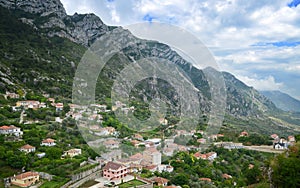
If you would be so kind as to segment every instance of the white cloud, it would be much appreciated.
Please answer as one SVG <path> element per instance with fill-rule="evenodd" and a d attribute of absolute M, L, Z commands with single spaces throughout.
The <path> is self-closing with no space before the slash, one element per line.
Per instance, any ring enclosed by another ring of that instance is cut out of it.
<path fill-rule="evenodd" d="M 110 10 L 111 20 L 116 23 L 119 23 L 120 21 L 120 17 L 116 10 L 115 4 L 112 2 L 108 2 L 107 5 L 108 9 Z"/>
<path fill-rule="evenodd" d="M 274 77 L 273 76 L 269 76 L 265 78 L 260 79 L 258 78 L 251 78 L 247 76 L 237 76 L 237 78 L 244 82 L 246 85 L 251 86 L 258 90 L 279 90 L 285 85 L 282 83 L 276 82 Z"/>
<path fill-rule="evenodd" d="M 117 1 L 109 2 L 105 0 L 61 0 L 65 6 L 68 14 L 90 12 L 96 13 L 106 23 L 110 25 L 124 25 L 131 24 L 143 21 L 144 15 L 150 15 L 156 21 L 165 22 L 175 24 L 193 33 L 209 47 L 215 55 L 218 63 L 223 70 L 228 71 L 232 73 L 246 83 L 253 86 L 258 89 L 265 88 L 273 88 L 287 90 L 293 86 L 293 94 L 300 93 L 300 80 L 297 74 L 300 75 L 300 46 L 292 47 L 260 46 L 251 46 L 254 44 L 261 43 L 269 43 L 281 41 L 300 41 L 300 6 L 290 8 L 286 5 L 292 0 L 264 0 L 254 1 L 232 0 L 167 0 L 163 1 L 159 0 L 135 0 Z M 295 87 L 299 84 L 299 88 Z"/>

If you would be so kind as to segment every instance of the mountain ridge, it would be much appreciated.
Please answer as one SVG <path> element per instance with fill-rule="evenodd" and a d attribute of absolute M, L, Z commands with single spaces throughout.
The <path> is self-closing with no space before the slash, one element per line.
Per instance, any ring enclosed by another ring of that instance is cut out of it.
<path fill-rule="evenodd" d="M 72 81 L 77 65 L 88 46 L 101 35 L 108 31 L 119 27 L 106 26 L 95 14 L 75 14 L 72 16 L 62 14 L 56 14 L 54 9 L 46 16 L 40 16 L 44 13 L 31 13 L 20 8 L 14 8 L 8 1 L 0 0 L 0 5 L 4 4 L 9 7 L 3 15 L 7 14 L 12 20 L 18 24 L 18 28 L 26 28 L 31 36 L 23 36 L 15 40 L 18 44 L 11 44 L 10 40 L 17 35 L 18 30 L 14 30 L 10 35 L 8 32 L 12 26 L 8 25 L 0 32 L 6 35 L 3 35 L 1 41 L 4 47 L 1 52 L 1 66 L 4 67 L 2 72 L 11 72 L 10 76 L 0 76 L 2 80 L 2 93 L 6 90 L 16 90 L 18 86 L 40 93 L 48 93 L 70 98 L 72 89 Z M 98 82 L 101 91 L 105 91 L 107 95 L 101 98 L 109 97 L 110 91 L 114 78 L 125 64 L 130 62 L 129 53 L 136 59 L 143 57 L 159 57 L 167 59 L 173 62 L 182 68 L 191 78 L 194 84 L 202 93 L 201 104 L 204 112 L 208 112 L 210 103 L 208 90 L 209 86 L 202 71 L 194 67 L 180 56 L 167 45 L 154 41 L 141 40 L 139 44 L 132 45 L 122 51 L 127 57 L 125 59 L 118 55 L 111 59 L 111 63 L 104 75 Z M 227 113 L 234 117 L 246 119 L 253 118 L 263 118 L 268 119 L 265 114 L 271 113 L 278 110 L 273 103 L 253 88 L 249 87 L 229 73 L 223 72 L 227 91 L 227 104 L 226 109 Z M 64 23 L 61 25 L 51 25 L 55 19 L 59 19 Z M 14 82 L 15 86 L 6 84 L 5 79 Z M 40 41 L 32 40 L 32 38 L 39 38 Z M 26 55 L 20 52 L 25 49 Z M 34 0 L 26 0 L 30 4 Z M 48 2 L 54 2 L 54 0 Z"/>
<path fill-rule="evenodd" d="M 20 18 L 23 23 L 29 24 L 36 29 L 46 34 L 50 37 L 57 36 L 67 38 L 72 41 L 83 45 L 87 47 L 95 40 L 109 30 L 109 27 L 103 23 L 101 19 L 93 13 L 89 14 L 75 14 L 71 16 L 67 14 L 62 4 L 59 0 L 51 0 L 47 1 L 41 0 L 0 0 L 0 6 L 1 6 L 14 11 Z"/>
<path fill-rule="evenodd" d="M 300 101 L 287 94 L 282 92 L 278 90 L 274 90 L 276 91 L 260 91 L 260 93 L 261 93 L 271 100 L 277 107 L 285 111 L 300 112 Z"/>

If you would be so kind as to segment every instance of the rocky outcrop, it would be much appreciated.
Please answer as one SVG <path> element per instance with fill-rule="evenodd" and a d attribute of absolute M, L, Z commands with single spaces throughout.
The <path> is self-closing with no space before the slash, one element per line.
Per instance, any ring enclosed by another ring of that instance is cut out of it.
<path fill-rule="evenodd" d="M 67 15 L 65 10 L 62 4 L 59 0 L 0 0 L 0 6 L 10 9 L 13 11 L 23 11 L 30 14 L 30 19 L 25 17 L 20 18 L 23 22 L 34 26 L 34 28 L 40 29 L 49 36 L 57 36 L 67 38 L 74 42 L 79 43 L 85 46 L 89 46 L 94 40 L 108 31 L 108 27 L 104 24 L 100 18 L 93 14 L 78 14 L 76 13 L 72 16 Z"/>
<path fill-rule="evenodd" d="M 42 16 L 46 16 L 51 14 L 55 14 L 61 18 L 67 16 L 65 9 L 63 7 L 62 3 L 58 0 L 0 0 L 0 5 L 6 8 L 11 9 L 17 9 L 22 10 L 29 13 L 34 14 L 39 14 Z"/>

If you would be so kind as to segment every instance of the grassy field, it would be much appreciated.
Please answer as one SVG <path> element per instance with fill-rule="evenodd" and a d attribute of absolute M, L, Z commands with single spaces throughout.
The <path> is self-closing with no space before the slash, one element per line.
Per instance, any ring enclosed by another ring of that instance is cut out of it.
<path fill-rule="evenodd" d="M 137 180 L 133 180 L 128 182 L 127 182 L 119 185 L 119 188 L 126 188 L 133 187 L 141 185 L 144 185 L 145 183 L 141 181 Z"/>

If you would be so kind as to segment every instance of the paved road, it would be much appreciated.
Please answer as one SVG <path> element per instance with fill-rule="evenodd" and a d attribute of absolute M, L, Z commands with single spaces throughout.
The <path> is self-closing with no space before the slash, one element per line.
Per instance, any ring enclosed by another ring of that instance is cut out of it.
<path fill-rule="evenodd" d="M 263 146 L 244 146 L 244 149 L 259 151 L 263 152 L 274 153 L 282 153 L 286 150 L 277 150 L 273 149 L 273 146 L 261 145 Z"/>

